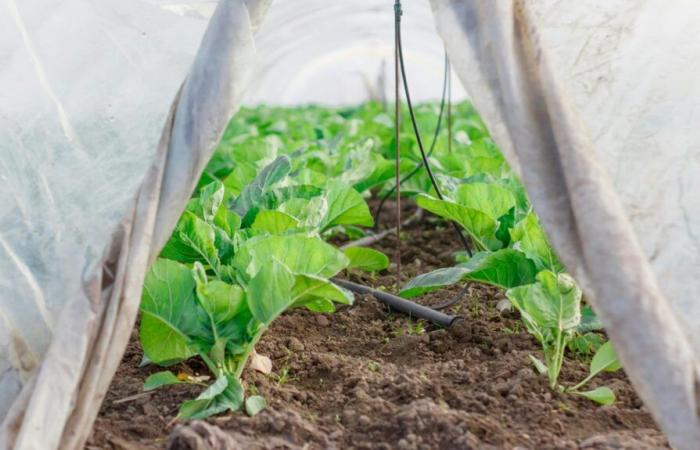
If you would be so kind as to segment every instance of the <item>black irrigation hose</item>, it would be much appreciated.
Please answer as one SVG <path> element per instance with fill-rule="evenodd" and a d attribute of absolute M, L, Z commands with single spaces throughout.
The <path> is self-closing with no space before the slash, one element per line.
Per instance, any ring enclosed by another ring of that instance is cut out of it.
<path fill-rule="evenodd" d="M 379 224 L 379 213 L 388 197 L 404 182 L 425 166 L 432 184 L 439 198 L 443 198 L 430 167 L 427 156 L 432 154 L 440 131 L 444 110 L 449 71 L 449 60 L 445 54 L 445 64 L 443 90 L 438 121 L 429 152 L 426 155 L 411 102 L 405 70 L 403 56 L 400 29 L 400 17 L 402 13 L 400 0 L 396 0 L 395 7 L 395 15 L 399 63 L 408 107 L 415 135 L 422 157 L 422 162 L 411 172 L 397 183 L 382 199 L 375 213 L 375 224 Z M 444 303 L 430 307 L 421 305 L 391 294 L 345 280 L 334 278 L 333 283 L 359 294 L 368 294 L 397 311 L 419 318 L 430 321 L 446 328 L 450 327 L 456 322 L 463 318 L 446 314 L 437 310 L 447 308 L 461 301 L 468 289 L 468 284 L 453 298 Z M 466 239 L 457 225 L 451 222 L 464 246 L 468 254 L 472 257 L 472 252 Z"/>
<path fill-rule="evenodd" d="M 389 306 L 395 310 L 409 315 L 410 316 L 422 319 L 427 320 L 443 327 L 448 328 L 462 317 L 456 316 L 446 314 L 426 306 L 421 305 L 391 294 L 384 292 L 359 284 L 344 280 L 333 278 L 332 280 L 335 284 L 358 294 L 368 294 L 373 296 L 379 301 Z"/>
<path fill-rule="evenodd" d="M 431 308 L 437 310 L 445 309 L 458 303 L 463 299 L 467 292 L 469 287 L 469 283 L 467 283 L 453 298 L 443 303 L 435 305 L 431 305 Z"/>
<path fill-rule="evenodd" d="M 402 13 L 400 0 L 396 0 L 395 7 L 396 12 L 395 17 L 397 24 L 397 38 L 398 52 L 402 79 L 408 108 L 413 128 L 422 158 L 424 164 L 432 185 L 439 199 L 444 199 L 433 173 L 427 158 L 411 101 L 405 68 L 402 45 L 400 19 Z M 454 229 L 458 235 L 465 249 L 470 257 L 474 255 L 466 238 L 459 227 L 455 222 L 450 221 Z"/>
<path fill-rule="evenodd" d="M 447 83 L 449 71 L 450 69 L 449 60 L 446 53 L 445 54 L 443 86 L 440 107 L 437 123 L 430 147 L 426 156 L 431 156 L 434 150 L 441 128 L 447 94 Z M 375 226 L 374 227 L 375 231 L 379 228 L 380 222 L 380 214 L 386 201 L 396 191 L 397 187 L 395 184 L 391 189 L 384 194 L 375 210 L 374 217 Z M 422 161 L 416 165 L 412 171 L 407 174 L 399 181 L 399 185 L 401 185 L 418 173 L 425 163 Z"/>

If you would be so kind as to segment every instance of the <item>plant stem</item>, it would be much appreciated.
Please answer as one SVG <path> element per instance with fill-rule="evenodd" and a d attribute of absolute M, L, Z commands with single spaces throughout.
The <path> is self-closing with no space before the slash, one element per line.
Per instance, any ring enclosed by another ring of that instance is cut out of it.
<path fill-rule="evenodd" d="M 550 386 L 551 389 L 555 389 L 557 384 L 558 377 L 563 363 L 563 355 L 564 351 L 563 344 L 563 337 L 561 329 L 558 329 L 555 340 L 554 353 L 552 357 L 551 361 L 548 361 L 548 366 L 552 369 L 548 371 Z"/>
<path fill-rule="evenodd" d="M 595 376 L 598 373 L 591 373 L 585 378 L 580 382 L 574 386 L 569 388 L 566 388 L 566 392 L 575 392 L 577 391 Z"/>
<path fill-rule="evenodd" d="M 210 371 L 215 375 L 218 375 L 218 373 L 221 368 L 216 365 L 209 357 L 208 355 L 204 353 L 200 353 L 200 355 Z"/>
<path fill-rule="evenodd" d="M 247 346 L 245 351 L 237 363 L 237 367 L 234 375 L 236 379 L 240 379 L 240 378 L 245 367 L 248 359 L 255 346 L 261 338 L 263 333 L 267 330 L 267 325 L 262 325 L 253 338 Z"/>

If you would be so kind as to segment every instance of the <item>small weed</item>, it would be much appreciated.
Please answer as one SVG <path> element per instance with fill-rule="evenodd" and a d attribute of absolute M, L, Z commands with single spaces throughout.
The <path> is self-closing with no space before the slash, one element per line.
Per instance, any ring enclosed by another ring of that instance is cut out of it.
<path fill-rule="evenodd" d="M 519 334 L 521 330 L 521 323 L 519 322 L 515 322 L 512 327 L 509 327 L 505 326 L 500 330 L 504 333 L 510 335 Z"/>
<path fill-rule="evenodd" d="M 290 374 L 290 372 L 289 367 L 285 366 L 280 370 L 279 374 L 275 375 L 273 373 L 272 378 L 277 381 L 277 387 L 280 387 L 287 383 L 287 382 L 292 381 L 295 379 Z"/>
<path fill-rule="evenodd" d="M 419 321 L 407 324 L 406 326 L 400 326 L 396 328 L 393 332 L 394 335 L 398 337 L 398 336 L 409 335 L 416 336 L 420 335 L 425 334 L 426 331 L 425 326 L 423 321 Z"/>
<path fill-rule="evenodd" d="M 370 360 L 367 364 L 367 368 L 371 371 L 374 372 L 378 372 L 380 369 L 380 365 L 375 361 Z"/>

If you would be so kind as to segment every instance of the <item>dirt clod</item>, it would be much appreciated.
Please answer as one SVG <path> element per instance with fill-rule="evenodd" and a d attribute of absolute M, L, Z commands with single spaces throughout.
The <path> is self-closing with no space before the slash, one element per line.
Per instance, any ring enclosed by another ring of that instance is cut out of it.
<path fill-rule="evenodd" d="M 188 424 L 179 425 L 174 429 L 170 436 L 167 447 L 168 450 L 217 450 L 221 449 L 236 450 L 243 450 L 233 437 L 225 432 L 217 426 L 201 421 L 194 421 Z"/>

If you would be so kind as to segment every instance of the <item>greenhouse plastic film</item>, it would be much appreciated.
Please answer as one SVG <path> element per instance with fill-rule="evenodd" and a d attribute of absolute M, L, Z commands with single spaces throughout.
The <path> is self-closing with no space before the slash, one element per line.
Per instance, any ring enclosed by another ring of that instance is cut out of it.
<path fill-rule="evenodd" d="M 392 16 L 373 22 L 387 2 L 278 1 L 260 35 L 261 66 L 254 70 L 254 36 L 271 0 L 174 1 L 158 0 L 87 1 L 9 0 L 0 5 L 0 272 L 0 448 L 81 448 L 132 331 L 146 269 L 166 241 L 224 127 L 253 77 L 246 101 L 349 103 L 377 95 L 387 97 L 380 65 L 393 51 L 376 45 L 391 38 Z M 700 7 L 692 0 L 597 0 L 593 2 L 432 0 L 438 26 L 455 69 L 496 139 L 523 178 L 539 215 L 567 267 L 581 282 L 610 333 L 630 378 L 675 447 L 686 449 L 700 443 L 697 396 L 700 326 L 699 284 L 700 218 L 690 213 L 700 202 L 700 158 L 694 104 L 700 96 L 700 46 L 693 38 Z M 442 49 L 433 47 L 425 2 L 411 1 L 404 6 L 417 8 L 405 20 L 408 74 L 417 98 L 430 98 L 441 73 Z M 279 73 L 295 73 L 288 84 Z"/>
<path fill-rule="evenodd" d="M 262 1 L 183 2 L 137 1 L 106 2 L 30 0 L 5 2 L 0 8 L 0 98 L 0 117 L 4 118 L 0 136 L 0 406 L 0 448 L 81 448 L 129 337 L 138 306 L 145 270 L 168 236 L 250 77 L 254 52 L 252 36 L 268 2 Z M 209 14 L 215 14 L 207 30 Z"/>
<path fill-rule="evenodd" d="M 675 448 L 694 449 L 700 441 L 699 395 L 700 339 L 700 276 L 700 216 L 691 213 L 700 203 L 700 135 L 696 125 L 700 95 L 700 43 L 692 36 L 700 17 L 700 4 L 690 1 L 625 0 L 585 2 L 562 2 L 546 0 L 508 2 L 432 0 L 438 26 L 456 70 L 498 143 L 520 172 L 538 214 L 568 269 L 581 281 L 615 344 L 630 378 Z"/>
<path fill-rule="evenodd" d="M 246 104 L 294 104 L 317 103 L 329 105 L 355 105 L 368 99 L 383 100 L 393 99 L 393 39 L 394 27 L 393 0 L 363 0 L 341 1 L 315 0 L 277 0 L 272 5 L 255 39 L 259 57 L 254 78 L 245 97 Z M 435 27 L 428 0 L 403 1 L 404 14 L 402 20 L 405 60 L 412 97 L 415 101 L 439 98 L 443 74 L 444 48 Z M 459 83 L 454 83 L 453 100 L 463 99 L 465 94 Z"/>

